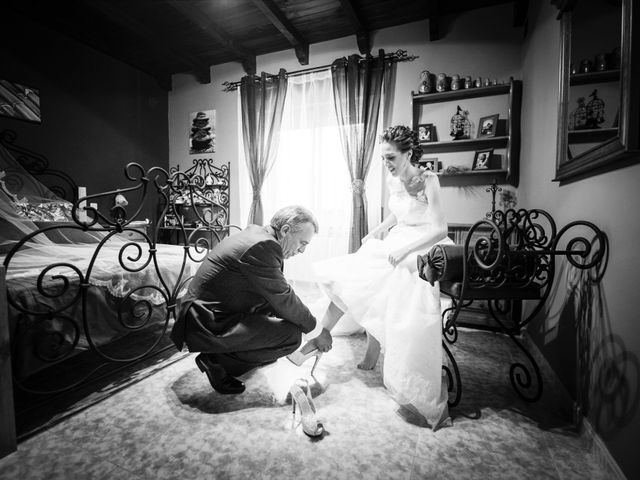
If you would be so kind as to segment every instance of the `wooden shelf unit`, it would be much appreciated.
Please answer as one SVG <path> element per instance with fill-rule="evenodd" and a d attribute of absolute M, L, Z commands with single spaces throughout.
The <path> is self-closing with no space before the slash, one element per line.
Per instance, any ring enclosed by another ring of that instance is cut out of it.
<path fill-rule="evenodd" d="M 618 134 L 618 128 L 602 128 L 598 129 L 570 130 L 568 133 L 569 144 L 580 143 L 594 143 L 606 141 L 617 136 Z"/>
<path fill-rule="evenodd" d="M 571 86 L 597 83 L 612 82 L 618 82 L 620 78 L 620 69 L 616 70 L 609 70 L 574 74 L 569 76 L 569 83 Z"/>
<path fill-rule="evenodd" d="M 465 139 L 449 141 L 422 142 L 421 146 L 425 154 L 473 151 L 492 148 L 504 148 L 506 153 L 502 169 L 478 170 L 467 170 L 454 174 L 445 174 L 440 171 L 441 184 L 445 186 L 458 185 L 483 185 L 491 183 L 495 177 L 497 183 L 508 183 L 517 187 L 519 182 L 520 130 L 520 116 L 522 97 L 522 81 L 512 79 L 508 84 L 497 85 L 426 94 L 412 94 L 413 128 L 417 130 L 419 124 L 426 123 L 419 121 L 424 117 L 428 118 L 428 106 L 432 104 L 495 96 L 506 96 L 508 114 L 506 119 L 499 119 L 499 122 L 506 122 L 506 131 L 497 136 Z"/>

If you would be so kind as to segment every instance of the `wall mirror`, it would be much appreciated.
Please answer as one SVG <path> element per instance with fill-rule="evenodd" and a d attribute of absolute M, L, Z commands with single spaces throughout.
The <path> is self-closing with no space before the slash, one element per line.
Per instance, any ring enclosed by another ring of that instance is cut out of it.
<path fill-rule="evenodd" d="M 558 141 L 557 146 L 556 181 L 567 183 L 625 166 L 640 161 L 638 150 L 640 106 L 640 90 L 636 84 L 640 79 L 640 55 L 636 27 L 638 23 L 632 14 L 634 0 L 554 0 L 560 11 L 561 36 Z"/>

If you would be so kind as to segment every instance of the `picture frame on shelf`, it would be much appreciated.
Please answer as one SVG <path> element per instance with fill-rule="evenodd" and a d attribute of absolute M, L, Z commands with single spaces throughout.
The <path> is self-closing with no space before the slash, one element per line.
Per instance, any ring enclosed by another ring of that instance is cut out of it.
<path fill-rule="evenodd" d="M 498 124 L 499 114 L 493 114 L 485 117 L 481 117 L 479 121 L 478 128 L 477 138 L 493 137 L 496 136 Z"/>
<path fill-rule="evenodd" d="M 424 169 L 438 173 L 442 170 L 442 165 L 440 161 L 439 161 L 437 157 L 428 157 L 425 153 L 419 161 L 419 165 Z"/>
<path fill-rule="evenodd" d="M 476 151 L 474 157 L 471 171 L 477 171 L 486 170 L 490 169 L 490 164 L 493 153 L 493 147 L 492 149 L 488 149 Z"/>
<path fill-rule="evenodd" d="M 428 124 L 419 124 L 417 129 L 418 133 L 418 139 L 420 143 L 427 143 L 437 141 L 436 130 L 435 125 L 430 123 Z"/>
<path fill-rule="evenodd" d="M 176 217 L 173 213 L 166 213 L 164 219 L 164 227 L 173 227 L 179 225 L 178 219 Z"/>

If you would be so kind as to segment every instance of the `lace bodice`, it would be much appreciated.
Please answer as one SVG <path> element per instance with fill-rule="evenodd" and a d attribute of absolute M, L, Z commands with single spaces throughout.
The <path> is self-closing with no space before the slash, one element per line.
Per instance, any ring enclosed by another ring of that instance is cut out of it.
<path fill-rule="evenodd" d="M 429 203 L 425 193 L 425 182 L 430 175 L 435 175 L 433 172 L 425 171 L 414 177 L 411 181 L 406 184 L 396 177 L 389 176 L 387 181 L 389 189 L 389 208 L 391 212 L 395 214 L 399 226 L 404 225 L 422 225 L 430 223 L 430 214 Z"/>

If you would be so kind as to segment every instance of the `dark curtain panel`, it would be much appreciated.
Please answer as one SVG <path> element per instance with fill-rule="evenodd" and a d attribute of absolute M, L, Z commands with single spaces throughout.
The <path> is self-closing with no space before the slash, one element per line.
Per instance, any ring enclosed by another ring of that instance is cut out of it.
<path fill-rule="evenodd" d="M 253 192 L 253 197 L 248 220 L 248 224 L 254 224 L 263 225 L 263 211 L 261 197 L 261 189 L 265 179 L 274 162 L 278 147 L 282 117 L 288 82 L 285 69 L 281 69 L 276 77 L 263 72 L 260 77 L 252 76 L 246 76 L 241 79 L 240 91 L 241 95 L 242 123 L 245 156 Z"/>
<path fill-rule="evenodd" d="M 360 247 L 362 238 L 368 233 L 366 199 L 364 184 L 370 167 L 372 154 L 376 139 L 376 135 L 385 71 L 391 68 L 392 62 L 384 60 L 384 51 L 380 49 L 378 58 L 367 57 L 363 58 L 358 55 L 352 55 L 348 58 L 337 59 L 332 65 L 333 86 L 335 107 L 344 155 L 346 159 L 352 185 L 352 225 L 348 252 L 354 252 Z"/>

